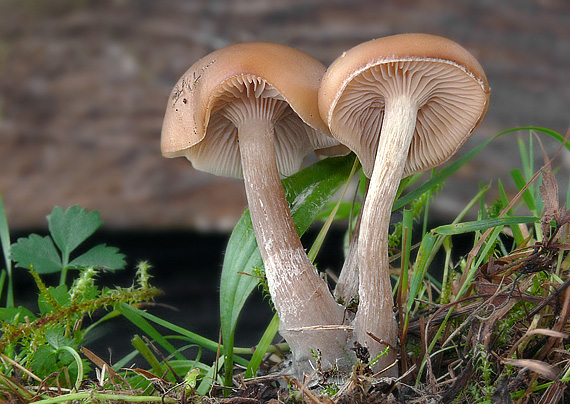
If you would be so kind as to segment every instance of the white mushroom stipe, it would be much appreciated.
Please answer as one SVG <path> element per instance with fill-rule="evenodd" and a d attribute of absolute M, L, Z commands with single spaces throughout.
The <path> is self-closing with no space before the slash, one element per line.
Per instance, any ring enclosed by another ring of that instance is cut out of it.
<path fill-rule="evenodd" d="M 173 102 L 167 110 L 163 127 L 162 146 L 163 154 L 168 157 L 186 156 L 196 168 L 222 175 L 243 177 L 252 222 L 257 242 L 264 264 L 270 294 L 280 319 L 280 331 L 291 347 L 294 375 L 301 377 L 315 365 L 310 349 L 321 351 L 324 364 L 339 361 L 346 370 L 351 368 L 355 356 L 346 347 L 349 332 L 344 329 L 319 329 L 323 326 L 341 325 L 343 321 L 343 307 L 337 304 L 323 281 L 310 261 L 299 239 L 281 183 L 281 175 L 288 175 L 298 170 L 304 157 L 315 149 L 338 146 L 339 142 L 330 136 L 318 113 L 316 93 L 325 67 L 307 54 L 285 46 L 265 43 L 248 43 L 235 45 L 216 51 L 199 61 L 187 71 L 173 91 Z M 301 327 L 316 327 L 318 331 L 295 334 L 287 330 Z"/>
<path fill-rule="evenodd" d="M 394 316 L 388 257 L 388 236 L 391 210 L 399 183 L 402 177 L 434 167 L 446 161 L 467 139 L 484 116 L 488 105 L 489 91 L 484 72 L 473 56 L 457 44 L 444 38 L 421 34 L 403 34 L 366 42 L 348 51 L 331 64 L 322 81 L 319 93 L 319 106 L 322 118 L 327 122 L 333 136 L 350 148 L 358 155 L 366 175 L 371 178 L 367 196 L 362 209 L 357 252 L 359 307 L 354 321 L 356 341 L 368 346 L 372 358 L 383 351 L 387 345 L 397 347 L 397 328 Z M 375 371 L 390 366 L 396 359 L 396 351 L 392 348 L 379 360 Z M 385 375 L 397 376 L 397 367 L 392 367 Z M 344 290 L 352 290 L 344 284 Z"/>

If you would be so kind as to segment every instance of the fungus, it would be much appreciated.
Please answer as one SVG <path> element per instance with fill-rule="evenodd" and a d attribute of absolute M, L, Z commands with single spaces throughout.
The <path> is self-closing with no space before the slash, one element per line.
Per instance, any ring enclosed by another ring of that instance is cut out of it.
<path fill-rule="evenodd" d="M 295 228 L 279 175 L 289 175 L 298 170 L 304 157 L 315 149 L 338 146 L 338 141 L 331 137 L 318 112 L 317 90 L 326 67 L 304 52 L 286 46 L 266 43 L 241 43 L 215 51 L 194 64 L 182 77 L 172 91 L 163 126 L 161 145 L 164 157 L 186 156 L 195 168 L 224 176 L 243 177 L 252 223 L 264 265 L 270 294 L 280 319 L 280 332 L 290 346 L 296 373 L 312 370 L 309 364 L 313 360 L 311 349 L 319 350 L 325 363 L 334 364 L 346 345 L 347 335 L 346 330 L 309 331 L 324 326 L 343 325 L 343 308 L 335 302 L 327 287 L 308 258 Z"/>
<path fill-rule="evenodd" d="M 319 109 L 333 136 L 356 153 L 370 182 L 363 208 L 358 243 L 359 289 L 359 306 L 354 322 L 356 341 L 367 345 L 372 357 L 379 354 L 388 345 L 395 347 L 397 342 L 397 327 L 394 317 L 392 293 L 389 271 L 387 240 L 392 206 L 400 180 L 404 177 L 436 166 L 446 161 L 461 147 L 481 121 L 487 109 L 489 100 L 489 88 L 483 69 L 471 54 L 455 42 L 444 38 L 422 34 L 404 34 L 372 40 L 354 47 L 333 62 L 323 77 L 319 93 Z M 377 369 L 384 368 L 395 361 L 396 351 L 392 349 L 378 361 Z M 394 367 L 388 374 L 394 375 L 398 370 Z"/>

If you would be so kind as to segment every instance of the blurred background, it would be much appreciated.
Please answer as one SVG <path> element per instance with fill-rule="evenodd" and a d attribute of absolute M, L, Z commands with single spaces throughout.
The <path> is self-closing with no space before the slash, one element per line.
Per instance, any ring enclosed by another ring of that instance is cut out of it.
<path fill-rule="evenodd" d="M 185 159 L 163 159 L 160 154 L 160 130 L 168 95 L 178 78 L 198 59 L 215 49 L 241 41 L 272 41 L 300 48 L 327 65 L 345 50 L 370 39 L 405 32 L 423 32 L 452 38 L 474 54 L 486 71 L 492 91 L 490 108 L 483 122 L 463 151 L 505 129 L 524 125 L 542 126 L 565 134 L 570 124 L 570 2 L 563 0 L 393 0 L 389 1 L 307 0 L 172 0 L 166 1 L 88 0 L 1 0 L 0 5 L 0 190 L 14 235 L 46 230 L 45 218 L 56 204 L 65 208 L 73 204 L 99 211 L 106 227 L 101 240 L 126 252 L 131 268 L 138 259 L 149 259 L 155 266 L 156 283 L 166 291 L 165 300 L 184 311 L 185 327 L 217 339 L 217 280 L 227 236 L 246 206 L 242 182 L 221 178 L 194 170 Z M 477 191 L 477 183 L 501 177 L 513 193 L 507 172 L 519 163 L 515 136 L 507 136 L 493 144 L 453 177 L 433 205 L 432 215 L 444 221 L 455 216 Z M 263 330 L 266 323 L 255 319 L 246 327 Z M 570 169 L 568 153 L 561 160 L 563 170 Z"/>

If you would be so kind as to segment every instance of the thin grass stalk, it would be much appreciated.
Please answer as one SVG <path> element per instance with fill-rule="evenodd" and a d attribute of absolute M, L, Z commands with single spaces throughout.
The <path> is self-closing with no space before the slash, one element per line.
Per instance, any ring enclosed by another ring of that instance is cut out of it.
<path fill-rule="evenodd" d="M 187 330 L 179 326 L 175 325 L 144 311 L 123 304 L 120 309 L 121 313 L 126 312 L 134 313 L 141 318 L 145 318 L 159 325 L 186 337 L 191 342 L 193 342 L 213 352 L 217 352 L 219 348 L 219 343 L 203 337 L 197 334 Z M 248 365 L 248 361 L 238 356 L 235 356 L 237 363 L 245 367 Z M 161 340 L 164 340 L 171 348 L 166 350 L 170 353 L 176 352 L 176 350 L 161 336 Z M 146 327 L 145 323 L 148 324 L 144 320 L 141 322 L 133 323 L 142 329 L 141 325 Z M 180 359 L 186 359 L 178 353 L 177 358 Z M 136 315 L 131 318 L 137 319 Z M 149 334 L 155 340 L 154 336 Z M 154 331 L 158 333 L 155 329 Z"/>
<path fill-rule="evenodd" d="M 177 359 L 185 360 L 184 356 L 178 352 L 176 348 L 169 343 L 163 336 L 134 309 L 123 303 L 119 309 L 125 318 L 126 318 L 138 327 L 167 351 L 171 354 L 174 354 Z"/>
<path fill-rule="evenodd" d="M 278 331 L 279 325 L 279 319 L 277 314 L 275 314 L 272 319 L 265 331 L 256 348 L 250 360 L 244 375 L 245 380 L 246 379 L 254 377 L 266 353 L 268 348 L 273 340 Z"/>
<path fill-rule="evenodd" d="M 14 307 L 12 266 L 9 253 L 10 249 L 10 238 L 9 229 L 7 221 L 7 218 L 1 194 L 0 197 L 0 244 L 2 249 L 8 281 L 6 292 L 6 307 Z M 3 287 L 0 287 L 0 298 L 2 295 Z"/>
<path fill-rule="evenodd" d="M 428 193 L 424 209 L 424 213 L 422 231 L 422 238 L 427 232 L 427 227 L 429 212 L 430 205 L 432 194 L 432 189 L 430 188 L 428 192 Z M 430 173 L 430 178 L 433 178 L 435 173 L 435 168 L 432 168 L 431 172 Z"/>
<path fill-rule="evenodd" d="M 452 270 L 451 259 L 451 255 L 453 247 L 451 237 L 445 237 L 443 241 L 443 246 L 445 253 L 444 269 L 442 281 L 442 285 L 440 301 L 441 304 L 445 304 L 449 302 L 450 286 L 450 271 Z"/>
<path fill-rule="evenodd" d="M 155 375 L 162 376 L 163 368 L 160 364 L 160 362 L 148 347 L 139 335 L 135 335 L 131 342 L 132 345 L 135 349 L 147 362 L 151 367 Z"/>
<path fill-rule="evenodd" d="M 343 188 L 342 193 L 339 199 L 332 210 L 327 219 L 323 225 L 312 246 L 307 255 L 310 260 L 313 264 L 321 248 L 325 238 L 335 217 L 349 187 L 351 180 L 356 172 L 360 165 L 358 159 L 355 159 L 352 168 Z"/>
<path fill-rule="evenodd" d="M 524 241 L 524 237 L 518 225 L 515 224 L 510 226 L 515 242 L 515 245 L 520 246 Z M 498 183 L 499 193 L 503 207 L 506 207 L 508 204 L 508 199 L 505 190 L 501 181 L 499 179 Z M 511 217 L 515 215 L 511 208 L 506 214 Z M 524 198 L 524 193 L 523 196 Z"/>
<path fill-rule="evenodd" d="M 496 229 L 490 228 L 480 237 L 468 255 L 466 266 L 466 270 L 463 274 L 460 283 L 460 289 L 455 298 L 455 300 L 461 297 L 464 292 L 467 291 L 470 282 L 482 260 L 481 257 L 484 256 L 492 244 L 492 240 L 498 236 L 500 229 Z M 546 162 L 544 166 L 537 172 L 533 176 L 504 209 L 500 213 L 498 218 L 504 216 L 518 201 L 522 195 L 534 182 L 550 164 L 550 161 L 553 160 L 564 147 L 570 150 L 570 144 L 562 136 L 555 132 L 546 130 L 539 130 L 561 141 L 562 145 L 553 158 Z M 426 363 L 430 361 L 429 357 L 430 353 L 441 334 L 450 317 L 452 310 L 450 310 L 442 324 L 439 328 L 429 347 L 427 349 L 421 364 L 416 383 L 418 383 Z M 483 254 L 480 254 L 481 247 L 487 239 L 487 245 Z M 500 133 L 496 138 L 515 130 L 511 130 Z M 473 260 L 478 256 L 479 258 L 475 266 Z M 567 136 L 570 136 L 570 129 Z"/>
<path fill-rule="evenodd" d="M 442 334 L 451 315 L 451 310 L 440 326 L 432 340 L 431 346 L 426 346 L 424 356 L 421 363 L 416 381 L 416 386 L 419 386 L 422 374 L 431 351 L 433 347 Z M 477 204 L 490 188 L 490 186 L 486 186 L 481 188 L 478 192 L 458 215 L 451 224 L 459 223 L 467 214 L 472 209 L 475 204 Z M 449 236 L 438 235 L 433 250 L 437 251 Z M 427 330 L 425 330 L 426 334 Z"/>
<path fill-rule="evenodd" d="M 402 368 L 400 373 L 403 374 L 407 371 L 408 365 L 406 351 L 405 353 L 409 318 L 409 310 L 407 310 L 408 292 L 408 274 L 410 258 L 411 245 L 413 226 L 413 216 L 410 210 L 404 208 L 402 222 L 403 226 L 402 237 L 401 264 L 401 268 L 399 280 L 399 285 L 397 297 L 397 303 L 400 327 L 400 331 L 401 364 Z"/>

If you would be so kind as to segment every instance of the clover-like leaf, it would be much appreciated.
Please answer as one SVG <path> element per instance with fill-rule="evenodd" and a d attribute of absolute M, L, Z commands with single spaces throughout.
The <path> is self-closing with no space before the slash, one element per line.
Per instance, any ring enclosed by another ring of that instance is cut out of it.
<path fill-rule="evenodd" d="M 11 259 L 15 262 L 17 267 L 28 269 L 32 266 L 35 271 L 40 274 L 56 273 L 62 270 L 62 263 L 61 258 L 52 240 L 49 236 L 42 237 L 36 234 L 33 234 L 26 238 L 20 238 L 10 247 Z"/>
<path fill-rule="evenodd" d="M 120 270 L 126 266 L 125 255 L 119 252 L 118 248 L 105 245 L 106 244 L 101 244 L 92 248 L 69 263 L 69 266 L 78 268 L 87 267 L 94 267 L 111 271 Z"/>
<path fill-rule="evenodd" d="M 62 208 L 57 206 L 53 210 L 51 214 L 47 216 L 50 233 L 55 243 L 61 251 L 64 265 L 68 262 L 70 254 L 74 250 L 97 230 L 102 224 L 99 213 L 95 211 L 87 213 L 85 209 L 75 205 L 70 207 L 64 212 Z"/>

